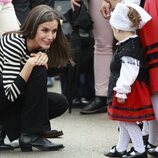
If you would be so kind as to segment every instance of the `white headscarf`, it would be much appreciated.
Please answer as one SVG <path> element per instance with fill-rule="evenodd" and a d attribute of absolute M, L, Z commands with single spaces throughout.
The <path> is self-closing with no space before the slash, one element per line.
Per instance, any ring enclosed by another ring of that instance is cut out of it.
<path fill-rule="evenodd" d="M 139 13 L 140 17 L 139 29 L 143 27 L 151 18 L 151 17 L 143 8 L 138 5 L 138 0 L 124 0 L 124 3 L 118 3 L 115 8 L 113 12 L 111 14 L 110 22 L 111 26 L 117 29 L 127 31 L 134 31 L 138 29 L 139 28 L 133 27 L 132 26 L 132 22 L 129 20 L 128 15 L 129 7 L 132 7 L 133 8 Z"/>
<path fill-rule="evenodd" d="M 135 4 L 140 5 L 141 1 L 142 0 L 122 0 L 121 2 L 128 4 L 128 3 L 132 4 L 131 3 Z"/>

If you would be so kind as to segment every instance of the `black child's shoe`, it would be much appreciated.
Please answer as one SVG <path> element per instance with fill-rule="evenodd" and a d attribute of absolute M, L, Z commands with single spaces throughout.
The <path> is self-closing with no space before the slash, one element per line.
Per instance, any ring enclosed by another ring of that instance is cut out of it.
<path fill-rule="evenodd" d="M 158 157 L 158 151 L 155 150 L 156 148 L 157 147 L 148 149 L 148 154 L 155 157 Z"/>
<path fill-rule="evenodd" d="M 105 153 L 104 154 L 105 156 L 110 157 L 116 157 L 120 158 L 127 153 L 125 152 L 127 151 L 119 152 L 117 151 L 116 146 L 113 146 L 111 150 L 109 151 L 111 152 Z"/>
<path fill-rule="evenodd" d="M 151 144 L 147 141 L 145 145 L 145 150 L 148 151 L 150 149 L 155 149 L 157 147 L 155 146 L 152 144 Z"/>
<path fill-rule="evenodd" d="M 121 157 L 124 158 L 147 158 L 147 152 L 146 151 L 142 153 L 140 153 L 134 150 L 134 148 L 131 148 L 131 149 L 128 153 Z"/>

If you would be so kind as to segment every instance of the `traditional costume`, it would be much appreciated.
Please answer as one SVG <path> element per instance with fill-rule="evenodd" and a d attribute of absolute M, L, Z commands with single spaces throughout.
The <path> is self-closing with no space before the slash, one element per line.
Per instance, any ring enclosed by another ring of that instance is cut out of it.
<path fill-rule="evenodd" d="M 144 63 L 144 52 L 141 45 L 139 38 L 135 35 L 121 42 L 119 42 L 118 48 L 115 53 L 113 59 L 111 63 L 111 74 L 109 82 L 108 101 L 109 104 L 108 109 L 108 114 L 110 119 L 115 120 L 133 122 L 141 121 L 146 120 L 151 120 L 155 117 L 154 116 L 153 110 L 150 97 L 149 88 L 147 85 L 147 80 L 148 80 L 146 71 Z M 126 99 L 125 103 L 123 104 L 119 104 L 116 97 L 120 96 L 119 95 L 125 99 Z"/>
<path fill-rule="evenodd" d="M 111 68 L 111 74 L 109 82 L 108 99 L 108 115 L 110 119 L 115 120 L 129 122 L 134 122 L 146 120 L 154 120 L 154 114 L 150 97 L 149 88 L 147 84 L 147 75 L 144 61 L 145 61 L 143 48 L 137 35 L 132 36 L 118 43 L 118 48 L 114 54 L 113 61 L 112 59 L 110 70 Z M 148 20 L 152 19 L 142 8 L 135 4 L 131 4 L 127 3 L 126 5 L 121 3 L 116 6 L 114 11 L 111 16 L 110 23 L 114 28 L 125 31 L 136 31 L 138 28 L 132 26 L 131 22 L 127 16 L 126 12 L 127 13 L 129 9 L 128 7 L 132 7 L 140 13 L 141 20 L 140 23 L 139 28 L 142 28 Z M 117 102 L 117 98 L 121 98 L 126 99 L 125 103 L 121 104 Z M 121 11 L 120 6 L 122 9 Z"/>
<path fill-rule="evenodd" d="M 118 48 L 114 54 L 110 69 L 111 70 L 111 74 L 109 82 L 108 97 L 108 114 L 109 118 L 113 120 L 117 120 L 119 124 L 119 137 L 117 145 L 113 148 L 105 156 L 111 157 L 134 158 L 147 158 L 147 154 L 144 145 L 141 130 L 136 122 L 147 120 L 154 120 L 154 114 L 148 85 L 147 84 L 148 81 L 146 68 L 145 64 L 144 51 L 140 41 L 136 34 L 136 30 L 143 27 L 151 18 L 149 14 L 142 8 L 137 4 L 131 3 L 127 0 L 123 0 L 126 2 L 124 3 L 118 3 L 115 8 L 112 14 L 111 13 L 110 23 L 114 30 L 114 34 L 116 38 L 124 40 L 119 40 L 118 44 Z M 139 20 L 139 26 L 135 25 L 131 21 L 132 18 L 129 18 L 129 12 L 134 14 L 135 12 L 133 10 L 129 10 L 129 8 L 134 8 L 138 12 L 139 16 L 133 17 Z M 130 152 L 126 152 L 131 139 L 133 147 Z M 135 2 L 139 2 L 137 1 L 133 0 Z"/>

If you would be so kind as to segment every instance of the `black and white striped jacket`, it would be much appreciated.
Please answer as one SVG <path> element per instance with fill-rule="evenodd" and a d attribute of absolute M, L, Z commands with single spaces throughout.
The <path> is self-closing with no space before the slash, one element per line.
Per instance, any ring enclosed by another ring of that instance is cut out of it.
<path fill-rule="evenodd" d="M 19 74 L 24 65 L 28 59 L 29 58 L 29 54 L 26 45 L 26 39 L 21 35 L 12 33 L 12 34 L 5 35 L 0 38 L 0 76 L 1 76 L 3 80 L 3 84 L 5 95 L 9 101 L 14 102 L 22 92 L 24 90 L 25 84 L 26 84 L 24 80 Z"/>

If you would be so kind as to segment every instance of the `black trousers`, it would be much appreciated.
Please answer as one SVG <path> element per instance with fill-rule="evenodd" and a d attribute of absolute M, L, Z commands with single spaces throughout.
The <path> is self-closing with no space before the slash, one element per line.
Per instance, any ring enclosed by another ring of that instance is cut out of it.
<path fill-rule="evenodd" d="M 54 7 L 54 0 L 13 0 L 12 2 L 14 6 L 16 14 L 17 17 L 21 24 L 23 24 L 24 21 L 27 15 L 32 8 L 36 6 L 41 4 L 48 5 L 52 7 Z"/>
<path fill-rule="evenodd" d="M 67 110 L 69 105 L 67 100 L 66 97 L 60 94 L 49 92 L 47 92 L 47 71 L 45 67 L 43 66 L 39 66 L 34 68 L 30 77 L 27 83 L 23 93 L 21 95 L 15 102 L 9 102 L 5 97 L 2 83 L 2 79 L 1 78 L 0 85 L 0 98 L 1 102 L 0 107 L 0 124 L 2 124 L 6 132 L 6 133 L 11 141 L 16 139 L 19 138 L 21 132 L 36 134 L 41 133 L 45 131 L 50 130 L 50 124 L 49 120 L 57 117 L 61 115 Z"/>

